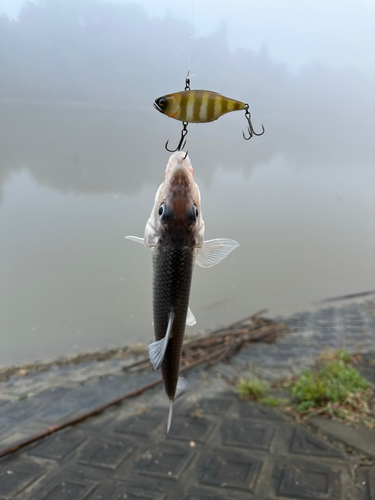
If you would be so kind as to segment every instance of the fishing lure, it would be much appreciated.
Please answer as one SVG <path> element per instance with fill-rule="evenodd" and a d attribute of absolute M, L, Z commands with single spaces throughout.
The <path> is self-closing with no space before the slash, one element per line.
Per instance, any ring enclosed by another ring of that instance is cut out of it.
<path fill-rule="evenodd" d="M 183 122 L 183 127 L 179 144 L 175 150 L 168 149 L 168 140 L 165 146 L 168 151 L 172 152 L 182 150 L 186 144 L 184 139 L 188 132 L 187 127 L 189 122 L 196 123 L 206 123 L 216 120 L 223 115 L 232 111 L 245 110 L 245 116 L 248 123 L 248 127 L 249 137 L 246 137 L 243 131 L 243 136 L 245 140 L 249 140 L 253 135 L 259 136 L 264 134 L 265 129 L 262 123 L 262 133 L 255 133 L 251 120 L 251 115 L 249 111 L 249 104 L 229 98 L 212 91 L 202 90 L 190 90 L 190 80 L 189 75 L 186 78 L 186 83 L 185 90 L 160 97 L 155 100 L 153 106 L 160 112 L 170 117 Z"/>

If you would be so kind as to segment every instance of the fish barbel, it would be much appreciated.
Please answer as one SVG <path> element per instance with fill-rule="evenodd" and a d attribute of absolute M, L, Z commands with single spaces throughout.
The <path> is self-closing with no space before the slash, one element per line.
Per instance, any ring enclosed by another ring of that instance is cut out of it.
<path fill-rule="evenodd" d="M 229 98 L 212 91 L 200 90 L 187 90 L 170 94 L 157 98 L 154 102 L 154 107 L 162 113 L 170 117 L 184 122 L 199 123 L 204 123 L 216 120 L 223 115 L 229 112 L 239 110 L 244 110 L 246 106 L 245 103 Z"/>
<path fill-rule="evenodd" d="M 161 367 L 165 391 L 170 401 L 167 435 L 171 424 L 173 403 L 176 397 L 176 393 L 185 327 L 185 323 L 192 326 L 196 321 L 189 308 L 189 298 L 194 262 L 203 267 L 210 267 L 218 263 L 239 245 L 235 240 L 219 239 L 204 241 L 204 225 L 200 205 L 200 191 L 193 179 L 193 169 L 186 153 L 178 151 L 171 155 L 166 168 L 165 179 L 158 189 L 155 198 L 155 203 L 145 229 L 144 238 L 127 236 L 128 239 L 141 243 L 147 247 L 151 248 L 153 268 L 153 312 L 155 341 L 149 345 L 149 355 L 154 371 Z"/>

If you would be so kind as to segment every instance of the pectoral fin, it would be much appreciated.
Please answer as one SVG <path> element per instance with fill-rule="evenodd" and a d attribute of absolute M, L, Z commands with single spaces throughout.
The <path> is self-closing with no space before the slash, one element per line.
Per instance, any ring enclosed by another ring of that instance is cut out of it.
<path fill-rule="evenodd" d="M 169 339 L 171 334 L 174 315 L 173 313 L 170 313 L 168 323 L 167 330 L 164 338 L 161 339 L 152 343 L 148 346 L 149 353 L 149 357 L 152 364 L 153 371 L 158 370 L 161 365 L 166 351 Z"/>
<path fill-rule="evenodd" d="M 190 308 L 190 306 L 188 309 L 186 321 L 186 325 L 189 326 L 194 326 L 196 323 L 197 322 L 195 317 Z"/>
<path fill-rule="evenodd" d="M 219 239 L 209 240 L 204 242 L 201 248 L 197 249 L 198 250 L 196 256 L 195 262 L 200 266 L 206 268 L 211 267 L 217 264 L 230 254 L 233 250 L 239 246 L 239 244 L 236 240 L 221 238 Z"/>
<path fill-rule="evenodd" d="M 125 236 L 125 240 L 126 239 L 139 243 L 140 243 L 144 245 L 144 238 L 137 237 L 133 236 Z"/>

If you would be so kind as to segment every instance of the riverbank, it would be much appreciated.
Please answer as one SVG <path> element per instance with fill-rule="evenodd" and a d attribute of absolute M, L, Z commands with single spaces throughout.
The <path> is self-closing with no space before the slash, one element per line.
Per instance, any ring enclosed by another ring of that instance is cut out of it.
<path fill-rule="evenodd" d="M 94 409 L 117 400 L 117 404 L 89 419 L 64 429 L 0 460 L 0 496 L 5 490 L 7 500 L 65 499 L 116 500 L 120 498 L 171 499 L 243 499 L 253 495 L 260 499 L 297 498 L 344 500 L 344 492 L 350 491 L 351 499 L 372 500 L 374 475 L 375 433 L 355 434 L 342 430 L 342 424 L 332 421 L 334 428 L 325 428 L 322 419 L 300 427 L 279 412 L 249 401 L 240 401 L 234 389 L 237 377 L 252 377 L 254 373 L 271 383 L 300 373 L 302 369 L 314 365 L 314 359 L 325 349 L 345 349 L 349 352 L 361 352 L 368 361 L 363 367 L 363 375 L 374 379 L 374 366 L 375 320 L 373 303 L 351 303 L 277 319 L 290 328 L 273 343 L 257 342 L 236 353 L 229 363 L 219 363 L 213 366 L 203 364 L 186 372 L 188 386 L 186 394 L 177 402 L 170 435 L 164 440 L 168 401 L 162 389 L 160 374 L 147 369 L 141 372 L 122 369 L 140 359 L 140 352 L 108 352 L 101 361 L 93 355 L 58 365 L 54 364 L 16 376 L 17 371 L 0 384 L 0 446 L 2 450 L 32 436 L 73 420 Z M 144 391 L 138 389 L 146 386 L 155 388 Z M 142 392 L 138 397 L 122 398 Z"/>

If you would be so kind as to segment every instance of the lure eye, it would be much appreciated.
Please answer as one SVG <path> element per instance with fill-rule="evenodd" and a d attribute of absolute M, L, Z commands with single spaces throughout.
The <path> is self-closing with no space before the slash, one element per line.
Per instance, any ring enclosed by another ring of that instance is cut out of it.
<path fill-rule="evenodd" d="M 162 219 L 165 212 L 165 204 L 162 204 L 160 207 L 158 212 L 159 214 L 160 219 Z"/>
<path fill-rule="evenodd" d="M 160 98 L 158 103 L 160 107 L 164 107 L 166 103 L 166 100 L 164 98 Z"/>

